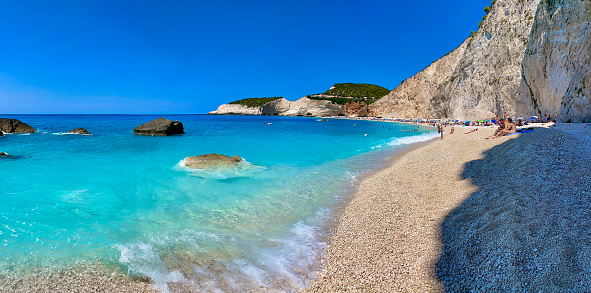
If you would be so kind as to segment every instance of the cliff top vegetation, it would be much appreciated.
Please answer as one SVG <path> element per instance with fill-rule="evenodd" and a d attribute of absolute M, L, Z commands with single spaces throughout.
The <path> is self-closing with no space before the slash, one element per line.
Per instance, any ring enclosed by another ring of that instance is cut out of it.
<path fill-rule="evenodd" d="M 243 105 L 249 107 L 259 107 L 271 101 L 283 98 L 284 97 L 265 97 L 261 98 L 248 98 L 235 101 L 228 103 L 231 104 L 238 104 Z"/>
<path fill-rule="evenodd" d="M 333 85 L 331 89 L 323 93 L 323 95 L 328 95 L 341 97 L 368 98 L 380 98 L 388 94 L 390 90 L 380 86 L 371 84 L 347 83 L 338 83 Z"/>
<path fill-rule="evenodd" d="M 334 103 L 343 105 L 349 102 L 359 102 L 363 101 L 367 104 L 371 104 L 376 100 L 388 94 L 390 90 L 377 85 L 370 84 L 350 83 L 337 83 L 329 90 L 320 94 L 306 96 L 309 98 L 317 100 L 328 100 Z"/>

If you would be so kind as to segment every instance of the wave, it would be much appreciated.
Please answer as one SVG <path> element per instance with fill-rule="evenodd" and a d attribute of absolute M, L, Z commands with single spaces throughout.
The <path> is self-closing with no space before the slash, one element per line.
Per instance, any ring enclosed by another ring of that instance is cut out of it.
<path fill-rule="evenodd" d="M 12 135 L 29 135 L 32 133 L 9 133 L 3 132 L 3 134 L 7 136 Z"/>
<path fill-rule="evenodd" d="M 193 175 L 196 176 L 209 179 L 226 179 L 242 177 L 247 177 L 251 176 L 256 173 L 267 169 L 266 167 L 254 165 L 243 159 L 235 167 L 227 168 L 198 169 L 186 167 L 186 162 L 183 158 L 175 167 L 176 169 L 188 172 Z"/>
<path fill-rule="evenodd" d="M 192 230 L 184 230 L 177 233 L 165 232 L 159 235 L 152 235 L 147 241 L 114 245 L 120 252 L 119 262 L 127 267 L 128 271 L 132 274 L 147 276 L 151 279 L 154 289 L 167 293 L 173 291 L 175 287 L 182 287 L 197 292 L 238 292 L 255 291 L 278 292 L 296 292 L 305 289 L 316 275 L 319 258 L 327 246 L 318 223 L 325 222 L 329 214 L 328 210 L 320 210 L 312 219 L 295 223 L 285 236 L 267 239 L 260 239 L 260 235 L 252 235 L 247 239 L 241 239 L 230 233 L 215 233 Z M 234 257 L 220 257 L 219 252 Z"/>
<path fill-rule="evenodd" d="M 380 148 L 388 146 L 388 147 L 392 147 L 412 144 L 422 142 L 428 141 L 435 138 L 439 137 L 440 135 L 436 133 L 423 133 L 425 134 L 409 136 L 393 138 L 393 139 L 387 142 L 381 144 L 377 146 L 372 147 L 372 149 Z"/>
<path fill-rule="evenodd" d="M 57 133 L 51 133 L 54 135 L 79 135 L 90 136 L 90 134 L 81 134 L 75 133 L 63 132 L 59 132 Z"/>

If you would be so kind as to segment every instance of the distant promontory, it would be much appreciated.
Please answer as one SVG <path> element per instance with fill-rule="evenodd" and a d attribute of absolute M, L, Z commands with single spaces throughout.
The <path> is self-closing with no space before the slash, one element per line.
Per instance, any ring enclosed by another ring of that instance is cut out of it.
<path fill-rule="evenodd" d="M 364 106 L 372 103 L 376 100 L 389 93 L 389 90 L 379 86 L 368 84 L 342 83 L 333 85 L 326 93 L 308 95 L 295 101 L 289 101 L 282 97 L 249 98 L 235 101 L 219 106 L 216 111 L 209 112 L 210 115 L 256 115 L 299 116 L 308 116 L 312 117 L 329 116 L 349 115 L 355 113 Z"/>

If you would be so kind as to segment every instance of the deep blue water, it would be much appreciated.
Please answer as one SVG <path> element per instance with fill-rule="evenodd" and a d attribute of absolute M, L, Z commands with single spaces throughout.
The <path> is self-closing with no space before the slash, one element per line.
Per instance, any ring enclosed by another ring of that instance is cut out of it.
<path fill-rule="evenodd" d="M 308 284 L 325 244 L 323 238 L 328 218 L 356 177 L 383 164 L 383 159 L 402 145 L 435 137 L 433 130 L 421 129 L 417 132 L 404 132 L 412 127 L 404 124 L 367 121 L 333 120 L 322 122 L 315 118 L 248 116 L 168 115 L 163 117 L 183 122 L 186 134 L 167 137 L 133 136 L 133 127 L 159 117 L 154 115 L 1 115 L 2 118 L 17 118 L 39 130 L 34 134 L 10 134 L 0 137 L 0 151 L 10 153 L 12 157 L 0 157 L 0 274 L 21 274 L 37 267 L 57 267 L 75 264 L 96 263 L 117 264 L 131 274 L 149 276 L 159 290 L 166 291 L 169 282 L 184 282 L 199 290 L 254 288 L 285 291 L 301 289 Z M 194 171 L 181 166 L 183 158 L 209 153 L 237 155 L 246 160 L 238 169 L 223 171 Z M 93 136 L 62 134 L 77 127 L 87 128 Z"/>

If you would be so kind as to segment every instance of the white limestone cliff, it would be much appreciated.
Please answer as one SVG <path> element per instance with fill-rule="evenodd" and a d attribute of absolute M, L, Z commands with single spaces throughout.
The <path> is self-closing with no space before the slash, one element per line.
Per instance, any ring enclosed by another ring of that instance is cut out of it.
<path fill-rule="evenodd" d="M 591 121 L 590 94 L 590 14 L 590 0 L 496 0 L 489 13 L 478 31 L 467 39 L 456 49 L 405 81 L 386 96 L 377 101 L 364 110 L 363 115 L 402 118 L 449 118 L 470 120 L 488 118 L 507 112 L 510 116 L 547 115 L 564 122 Z"/>
<path fill-rule="evenodd" d="M 522 67 L 523 78 L 520 86 L 516 103 L 517 113 L 532 114 L 543 116 L 549 115 L 564 122 L 591 122 L 591 1 L 572 1 L 558 0 L 556 1 L 542 1 L 539 6 L 528 46 L 523 58 Z"/>
<path fill-rule="evenodd" d="M 331 116 L 344 115 L 343 107 L 326 100 L 315 100 L 304 97 L 299 99 L 296 101 L 289 101 L 283 98 L 271 101 L 259 107 L 248 107 L 243 105 L 233 104 L 226 104 L 220 105 L 216 111 L 209 112 L 210 115 L 268 115 L 291 116 L 312 116 L 316 117 L 323 116 Z"/>

